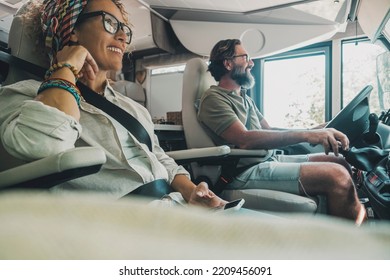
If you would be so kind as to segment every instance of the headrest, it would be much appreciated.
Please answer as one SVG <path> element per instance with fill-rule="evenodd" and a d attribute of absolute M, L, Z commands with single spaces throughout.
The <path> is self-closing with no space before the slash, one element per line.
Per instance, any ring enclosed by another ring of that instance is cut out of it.
<path fill-rule="evenodd" d="M 187 62 L 184 75 L 187 76 L 184 78 L 192 82 L 191 87 L 195 90 L 194 94 L 195 94 L 192 98 L 195 100 L 200 99 L 205 91 L 212 85 L 216 84 L 215 80 L 207 70 L 207 64 L 203 59 L 199 58 L 193 58 Z"/>
<path fill-rule="evenodd" d="M 42 0 L 35 0 L 33 1 L 29 1 L 20 8 L 13 19 L 10 30 L 8 45 L 11 50 L 12 55 L 45 68 L 49 68 L 49 59 L 45 51 L 41 37 L 40 18 L 39 8 L 41 5 Z"/>
<path fill-rule="evenodd" d="M 42 0 L 33 0 L 26 3 L 18 10 L 13 19 L 10 30 L 8 42 L 8 46 L 11 50 L 11 54 L 16 57 L 42 67 L 48 69 L 50 64 L 49 59 L 44 47 L 42 38 L 41 40 L 42 32 L 40 26 L 40 9 Z M 6 79 L 3 84 L 4 85 L 11 84 L 22 80 L 31 79 L 42 79 L 42 77 L 32 74 L 31 69 L 27 69 L 24 67 L 19 67 L 11 63 L 9 69 Z"/>

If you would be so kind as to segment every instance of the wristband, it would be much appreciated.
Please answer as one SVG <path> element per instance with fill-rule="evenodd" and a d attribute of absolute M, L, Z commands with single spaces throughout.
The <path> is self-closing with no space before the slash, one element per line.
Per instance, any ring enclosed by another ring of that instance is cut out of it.
<path fill-rule="evenodd" d="M 76 67 L 68 63 L 64 62 L 59 62 L 54 64 L 53 64 L 48 70 L 45 75 L 45 79 L 47 79 L 56 71 L 65 67 L 71 70 L 76 79 L 77 80 L 79 76 L 78 73 L 78 71 Z"/>
<path fill-rule="evenodd" d="M 72 94 L 75 99 L 78 106 L 80 106 L 81 93 L 77 86 L 70 82 L 66 80 L 62 79 L 46 79 L 41 85 L 38 90 L 38 94 L 39 94 L 43 91 L 50 88 L 59 88 L 65 90 L 71 94 Z"/>

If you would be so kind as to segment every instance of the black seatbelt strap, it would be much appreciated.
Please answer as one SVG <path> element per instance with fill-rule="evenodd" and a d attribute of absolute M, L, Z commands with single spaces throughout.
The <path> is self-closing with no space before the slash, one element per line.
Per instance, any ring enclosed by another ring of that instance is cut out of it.
<path fill-rule="evenodd" d="M 246 97 L 246 89 L 241 89 L 241 95 L 244 101 L 244 107 L 248 106 L 247 116 L 246 117 L 245 126 L 247 130 L 250 130 L 251 124 L 251 112 L 252 108 L 250 103 L 249 102 Z"/>
<path fill-rule="evenodd" d="M 170 193 L 174 191 L 172 187 L 163 179 L 159 179 L 155 180 L 140 186 L 136 189 L 122 197 L 123 198 L 130 197 L 135 195 L 142 196 L 151 197 L 156 199 L 160 199 L 161 198 L 165 195 Z"/>
<path fill-rule="evenodd" d="M 87 102 L 103 111 L 108 114 L 120 123 L 136 138 L 142 143 L 146 144 L 151 152 L 152 150 L 152 146 L 150 137 L 146 130 L 138 120 L 130 114 L 118 106 L 117 106 L 82 83 L 78 81 L 77 85 L 81 92 L 83 97 Z"/>

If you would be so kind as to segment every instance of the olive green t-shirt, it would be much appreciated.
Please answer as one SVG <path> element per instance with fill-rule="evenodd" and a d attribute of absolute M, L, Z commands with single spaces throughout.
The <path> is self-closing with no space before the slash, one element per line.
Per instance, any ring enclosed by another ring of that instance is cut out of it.
<path fill-rule="evenodd" d="M 244 93 L 237 95 L 234 91 L 230 91 L 218 86 L 213 85 L 204 93 L 200 101 L 198 109 L 198 119 L 205 128 L 207 133 L 212 139 L 216 145 L 231 145 L 222 138 L 220 136 L 225 130 L 237 120 L 241 121 L 248 130 L 252 130 L 261 129 L 260 121 L 263 119 L 263 116 L 257 108 L 252 99 Z"/>

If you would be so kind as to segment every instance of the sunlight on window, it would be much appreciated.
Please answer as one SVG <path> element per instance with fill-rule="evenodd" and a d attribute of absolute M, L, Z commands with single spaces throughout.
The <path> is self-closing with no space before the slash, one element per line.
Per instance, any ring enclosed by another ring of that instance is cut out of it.
<path fill-rule="evenodd" d="M 376 69 L 376 57 L 386 51 L 381 46 L 373 44 L 369 41 L 361 41 L 355 44 L 355 41 L 348 41 L 343 43 L 343 59 L 342 63 L 343 71 L 342 75 L 343 87 L 343 108 L 347 105 L 349 101 L 367 85 L 372 85 L 374 89 L 373 90 L 370 97 L 370 111 L 379 114 L 381 110 L 378 95 L 378 85 Z"/>
<path fill-rule="evenodd" d="M 185 68 L 185 64 L 181 65 L 180 65 L 168 67 L 164 67 L 153 69 L 152 70 L 151 75 L 157 75 L 161 74 L 174 73 L 183 72 Z"/>
<path fill-rule="evenodd" d="M 267 61 L 264 64 L 264 116 L 272 127 L 293 128 L 306 128 L 315 126 L 325 121 L 325 55 L 320 55 L 315 55 Z"/>
<path fill-rule="evenodd" d="M 154 119 L 167 119 L 167 112 L 176 112 L 181 111 L 182 103 L 182 88 L 183 72 L 186 64 L 164 67 L 152 69 L 151 73 L 150 84 L 149 109 L 150 113 Z"/>

